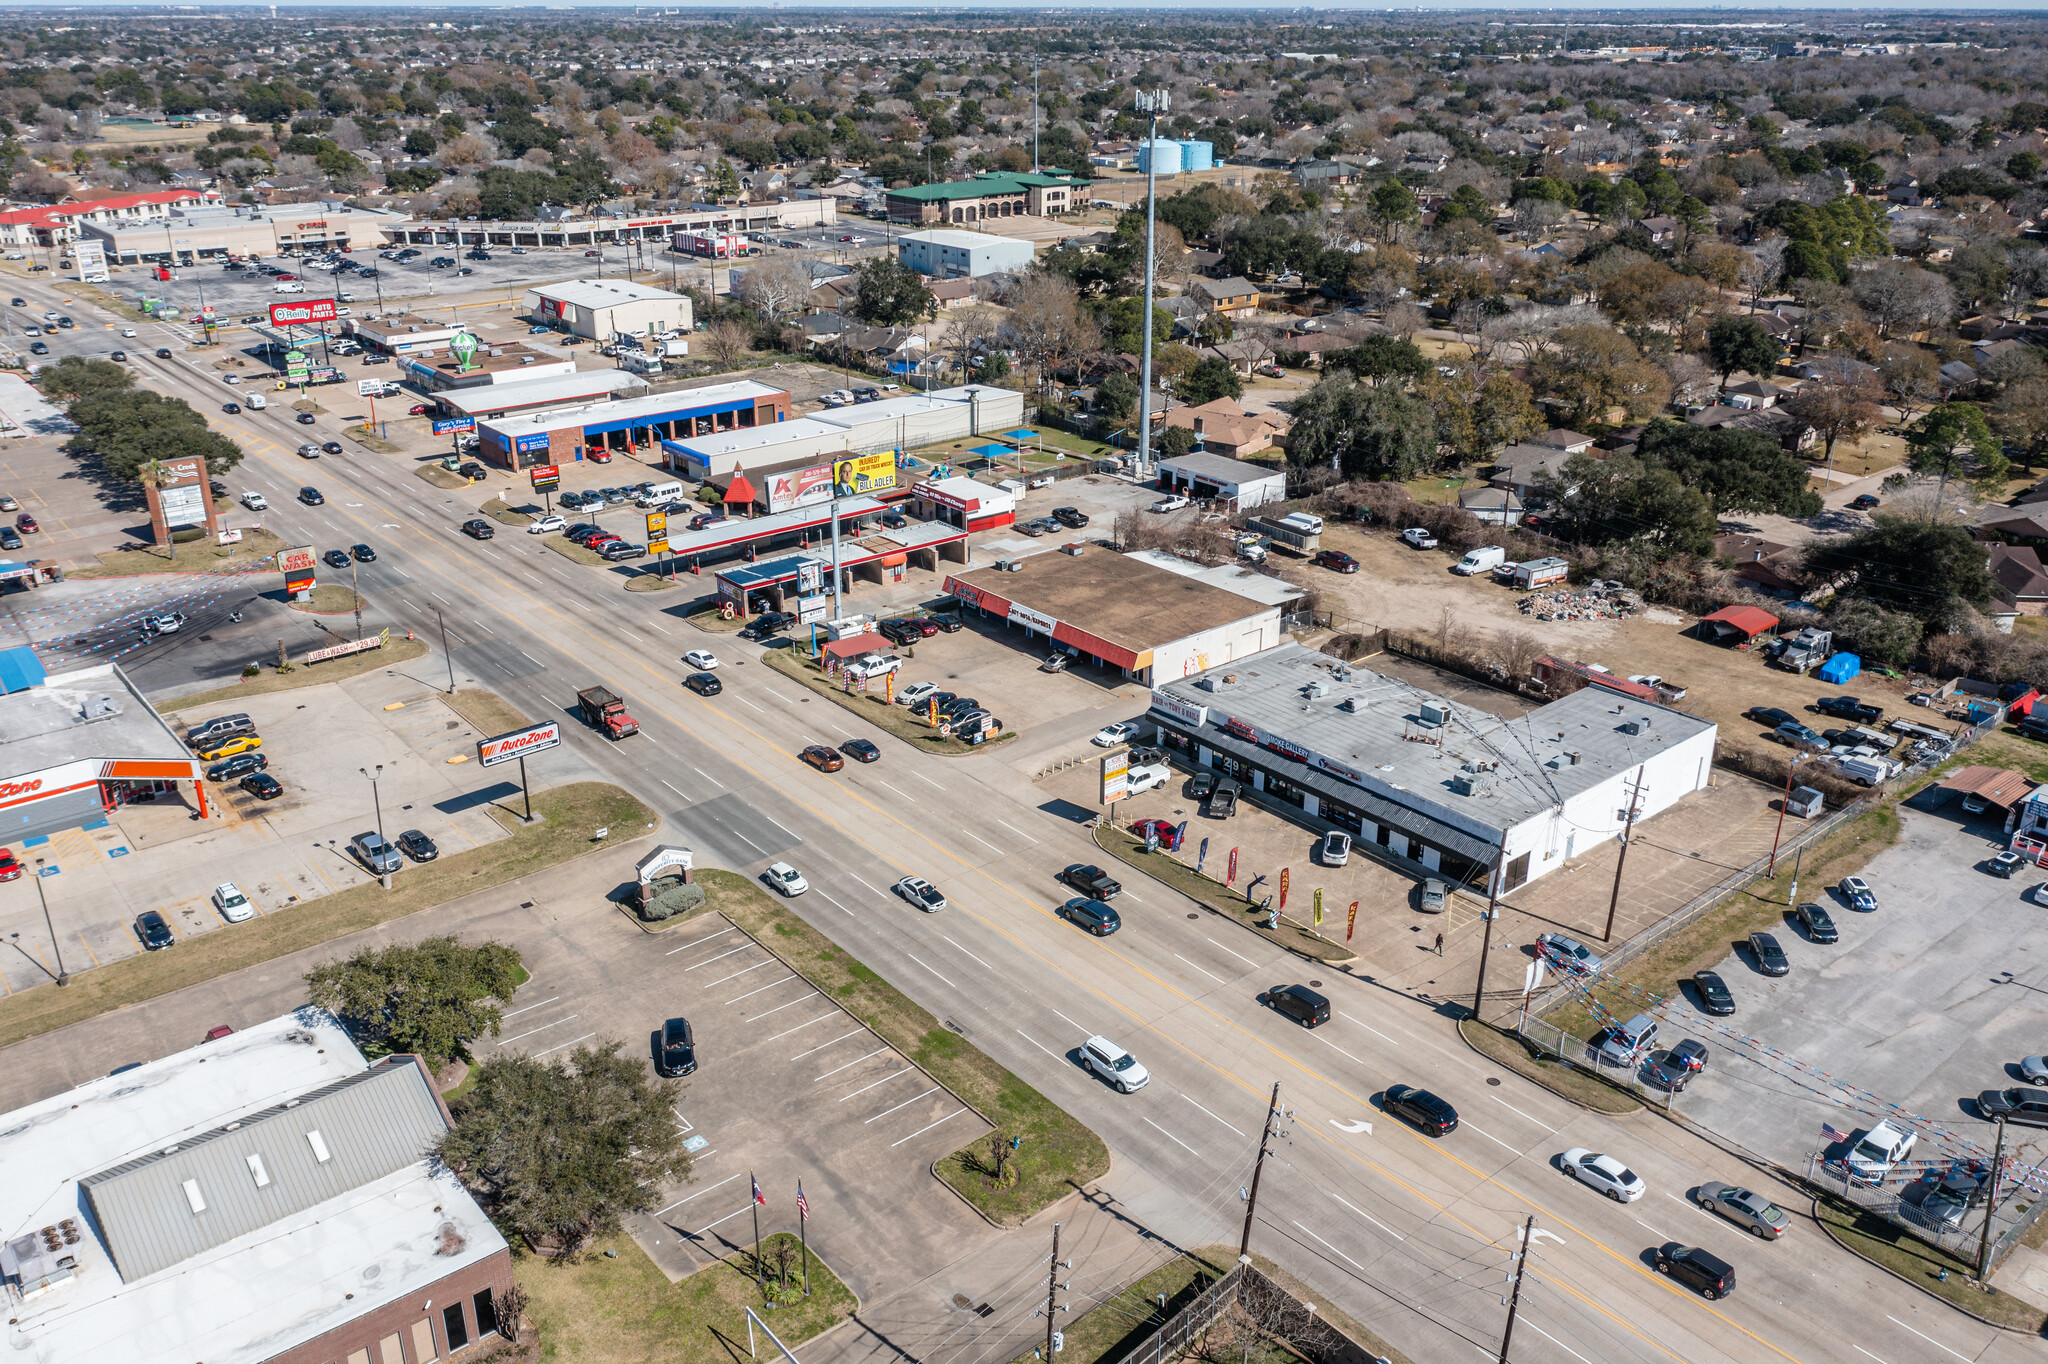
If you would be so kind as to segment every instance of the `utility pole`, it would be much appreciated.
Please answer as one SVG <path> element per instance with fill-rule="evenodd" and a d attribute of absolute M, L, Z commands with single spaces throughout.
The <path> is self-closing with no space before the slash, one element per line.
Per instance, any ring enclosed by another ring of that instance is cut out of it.
<path fill-rule="evenodd" d="M 445 623 L 445 616 L 438 607 L 436 612 L 442 638 L 444 657 L 447 663 L 449 676 L 448 687 L 448 694 L 453 695 L 456 691 L 452 661 L 452 654 L 449 650 L 448 639 Z"/>
<path fill-rule="evenodd" d="M 1521 1239 L 1520 1249 L 1514 1256 L 1515 1268 L 1511 1277 L 1513 1286 L 1508 1304 L 1508 1314 L 1497 1364 L 1508 1364 L 1510 1343 L 1519 1305 L 1520 1290 L 1526 1271 L 1526 1263 L 1533 1226 L 1534 1217 L 1532 1213 L 1527 1219 Z"/>
<path fill-rule="evenodd" d="M 1053 1226 L 1052 1256 L 1049 1264 L 1046 1306 L 1044 1310 L 1047 1321 L 1045 1356 L 1046 1364 L 1051 1364 L 1054 1352 L 1055 1324 L 1056 1314 L 1055 1295 L 1058 1287 L 1057 1278 L 1060 1267 L 1059 1258 L 1059 1225 L 1056 1221 Z"/>
<path fill-rule="evenodd" d="M 1240 1264 L 1249 1262 L 1249 1244 L 1264 1161 L 1268 1152 L 1278 1111 L 1277 1103 L 1280 1085 L 1276 1080 L 1269 1102 L 1269 1108 L 1261 1138 L 1252 1181 L 1247 1196 L 1247 1207 L 1241 1239 L 1239 1260 Z"/>
<path fill-rule="evenodd" d="M 1142 308 L 1140 319 L 1142 343 L 1139 415 L 1139 442 L 1134 473 L 1142 480 L 1150 462 L 1151 444 L 1150 429 L 1153 351 L 1153 306 L 1155 263 L 1154 218 L 1156 203 L 1156 164 L 1158 119 L 1170 106 L 1170 94 L 1166 89 L 1137 92 L 1136 108 L 1150 116 L 1147 150 L 1146 246 Z"/>
<path fill-rule="evenodd" d="M 1476 1021 L 1482 1021 L 1481 1007 L 1483 1000 L 1491 937 L 1494 922 L 1497 917 L 1500 889 L 1504 871 L 1505 851 L 1503 847 L 1490 879 L 1489 905 L 1485 912 L 1481 955 L 1471 1017 Z"/>
<path fill-rule="evenodd" d="M 1990 1239 L 1991 1226 L 1998 1200 L 2006 1119 L 2002 1116 L 1997 1119 L 1997 1133 L 1994 1157 L 1987 1187 L 1986 1208 L 1980 1235 L 1980 1242 L 1976 1267 L 1976 1277 L 1980 1285 L 1985 1285 L 1989 1269 Z"/>
<path fill-rule="evenodd" d="M 1785 815 L 1789 802 L 1797 767 L 1803 755 L 1793 754 L 1788 764 L 1788 771 L 1771 853 L 1766 875 L 1767 879 L 1774 875 L 1776 858 L 1781 838 Z"/>
<path fill-rule="evenodd" d="M 1603 942 L 1611 942 L 1626 855 L 1630 845 L 1633 825 L 1639 806 L 1642 780 L 1646 767 L 1640 765 L 1636 776 L 1631 785 L 1615 875 L 1606 924 L 1602 937 Z"/>

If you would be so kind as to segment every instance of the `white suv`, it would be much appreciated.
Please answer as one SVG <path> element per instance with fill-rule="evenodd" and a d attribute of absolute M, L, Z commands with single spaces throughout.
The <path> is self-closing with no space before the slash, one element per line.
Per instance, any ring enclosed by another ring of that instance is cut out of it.
<path fill-rule="evenodd" d="M 1098 1035 L 1088 1038 L 1080 1052 L 1083 1063 L 1087 1068 L 1117 1087 L 1121 1093 L 1132 1093 L 1150 1082 L 1149 1072 L 1135 1057 L 1107 1038 Z"/>
<path fill-rule="evenodd" d="M 254 917 L 256 911 L 247 898 L 234 883 L 223 883 L 214 888 L 211 899 L 215 907 L 228 922 L 235 923 L 246 921 Z"/>
<path fill-rule="evenodd" d="M 808 889 L 807 880 L 792 866 L 784 862 L 777 862 L 770 865 L 763 873 L 763 879 L 785 897 L 792 897 L 805 893 Z"/>

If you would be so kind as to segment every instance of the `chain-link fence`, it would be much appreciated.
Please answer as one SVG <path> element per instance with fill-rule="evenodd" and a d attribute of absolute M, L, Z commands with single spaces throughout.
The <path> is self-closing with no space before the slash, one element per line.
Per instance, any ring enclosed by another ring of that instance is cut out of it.
<path fill-rule="evenodd" d="M 1282 1342 L 1288 1351 L 1311 1364 L 1387 1364 L 1384 1360 L 1334 1327 L 1310 1304 L 1302 1301 L 1249 1264 L 1239 1263 L 1145 1339 L 1111 1357 L 1118 1364 L 1166 1364 L 1200 1351 L 1202 1338 L 1228 1314 L 1261 1339 Z"/>

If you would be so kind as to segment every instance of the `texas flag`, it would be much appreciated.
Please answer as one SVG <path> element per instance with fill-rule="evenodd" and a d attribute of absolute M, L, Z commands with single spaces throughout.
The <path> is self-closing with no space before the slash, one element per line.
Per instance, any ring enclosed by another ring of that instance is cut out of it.
<path fill-rule="evenodd" d="M 767 1206 L 767 1200 L 756 1179 L 750 1175 L 753 1202 L 762 1206 Z"/>

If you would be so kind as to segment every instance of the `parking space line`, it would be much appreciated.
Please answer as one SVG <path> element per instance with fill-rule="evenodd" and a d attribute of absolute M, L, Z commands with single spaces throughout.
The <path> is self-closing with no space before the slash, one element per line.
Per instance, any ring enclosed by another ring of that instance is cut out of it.
<path fill-rule="evenodd" d="M 1180 1096 L 1194 1106 L 1241 1137 L 1248 1135 L 1184 1093 Z"/>
<path fill-rule="evenodd" d="M 1331 1197 L 1393 1237 L 1398 1241 L 1406 1239 L 1378 1221 L 1341 1197 L 1332 1193 Z"/>
<path fill-rule="evenodd" d="M 728 956 L 747 950 L 752 944 L 749 942 L 729 950 L 705 961 L 686 968 L 686 973 L 707 965 L 711 964 Z"/>
<path fill-rule="evenodd" d="M 1227 983 L 1220 977 L 1200 966 L 1178 953 L 1173 953 L 1177 958 L 1218 983 Z"/>
<path fill-rule="evenodd" d="M 735 1174 L 705 1189 L 685 1197 L 657 1211 L 653 1216 L 659 1216 L 696 1198 L 709 1193 L 724 1185 L 744 1176 Z"/>
<path fill-rule="evenodd" d="M 560 1050 L 598 1035 L 594 1032 L 533 1054 L 534 1059 L 546 1055 L 555 1050 Z"/>
<path fill-rule="evenodd" d="M 865 1120 L 863 1125 L 867 1125 L 931 1094 L 939 1092 L 940 1086 L 935 1085 L 921 1093 Z"/>
<path fill-rule="evenodd" d="M 498 1039 L 494 1045 L 506 1045 L 513 1041 L 520 1040 L 563 1023 L 576 1019 L 578 1015 L 574 1013 L 540 1026 L 527 1032 L 507 1038 Z"/>
<path fill-rule="evenodd" d="M 808 998 L 817 997 L 817 992 L 813 991 L 811 995 L 801 996 L 797 999 L 775 1007 L 744 1021 L 750 1023 L 769 1016 L 787 1007 L 791 1007 L 796 1003 L 805 1002 Z"/>
<path fill-rule="evenodd" d="M 993 971 L 993 969 L 987 962 L 946 935 L 941 934 L 942 938 L 975 961 L 986 969 Z"/>
<path fill-rule="evenodd" d="M 1226 947 L 1212 938 L 1208 938 L 1212 943 L 1255 969 L 1257 969 L 1257 963 Z"/>
<path fill-rule="evenodd" d="M 880 1055 L 890 1050 L 885 1046 L 843 1065 L 814 1078 L 815 1083 L 838 1073 L 876 1055 Z"/>
<path fill-rule="evenodd" d="M 807 1022 L 785 1031 L 784 1033 L 778 1034 L 766 1040 L 771 1042 L 787 1036 L 810 1026 L 820 1021 L 837 1016 L 836 1011 L 822 1015 Z M 823 1045 L 831 1045 L 829 1043 Z"/>
<path fill-rule="evenodd" d="M 1460 1125 L 1467 1127 L 1518 1155 L 1524 1154 L 1516 1148 L 1494 1136 L 1465 1119 Z"/>
<path fill-rule="evenodd" d="M 726 1002 L 730 1005 L 737 1003 L 753 995 L 776 987 L 793 979 L 803 979 L 792 972 L 792 975 L 766 985 L 747 992 Z"/>
<path fill-rule="evenodd" d="M 969 1110 L 964 1106 L 955 1111 L 891 1144 L 891 1149 L 927 1132 L 947 1121 L 952 1117 Z"/>
<path fill-rule="evenodd" d="M 724 1222 L 744 1214 L 755 1205 L 750 1200 L 749 1204 L 730 1214 L 705 1225 L 687 1234 L 694 1238 Z"/>
<path fill-rule="evenodd" d="M 701 988 L 707 989 L 712 988 L 755 970 L 771 965 L 781 964 L 779 959 L 771 958 L 769 960 L 761 962 L 714 981 L 709 982 Z"/>
<path fill-rule="evenodd" d="M 738 930 L 729 926 L 728 928 L 711 933 L 690 942 L 669 950 L 665 955 L 672 955 Z"/>
<path fill-rule="evenodd" d="M 911 1067 L 907 1066 L 900 1070 L 892 1072 L 862 1088 L 842 1097 L 838 1102 L 844 1102 L 903 1075 L 918 1073 Z"/>
<path fill-rule="evenodd" d="M 1012 826 L 1008 825 L 1006 821 L 998 820 L 996 821 L 1015 834 L 1033 844 L 1040 842 Z"/>
<path fill-rule="evenodd" d="M 81 930 L 76 935 L 96 967 L 102 964 L 97 957 L 84 937 Z"/>
<path fill-rule="evenodd" d="M 559 995 L 548 999 L 536 1002 L 505 1014 L 501 1017 L 508 1019 L 517 1015 L 559 1000 Z"/>
<path fill-rule="evenodd" d="M 1198 1158 L 1202 1158 L 1199 1152 L 1148 1118 L 1142 1118 L 1147 1124 L 1153 1126 L 1155 1130 L 1166 1136 Z"/>
<path fill-rule="evenodd" d="M 952 982 L 913 954 L 906 953 L 910 960 L 918 964 L 950 987 L 957 989 L 958 987 Z"/>

